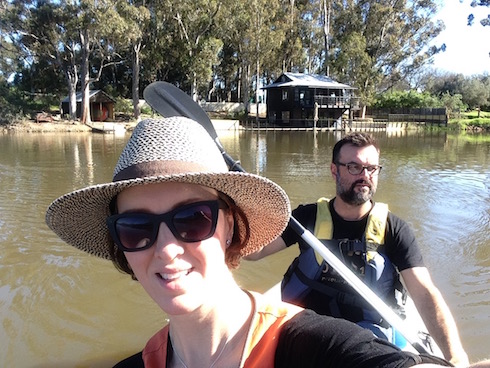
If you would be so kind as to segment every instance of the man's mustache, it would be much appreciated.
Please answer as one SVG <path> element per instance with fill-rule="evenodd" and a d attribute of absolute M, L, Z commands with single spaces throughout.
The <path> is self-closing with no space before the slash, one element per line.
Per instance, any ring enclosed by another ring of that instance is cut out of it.
<path fill-rule="evenodd" d="M 367 186 L 371 189 L 372 187 L 372 182 L 371 182 L 367 180 L 363 180 L 362 179 L 355 181 L 352 185 L 351 187 L 352 189 L 357 185 L 359 184 Z"/>

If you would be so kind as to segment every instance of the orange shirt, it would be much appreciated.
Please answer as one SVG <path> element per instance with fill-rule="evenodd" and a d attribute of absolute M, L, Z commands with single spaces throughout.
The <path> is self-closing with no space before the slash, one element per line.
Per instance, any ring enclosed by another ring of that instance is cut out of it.
<path fill-rule="evenodd" d="M 256 293 L 250 293 L 254 306 L 254 313 L 242 356 L 240 367 L 245 368 L 274 367 L 274 358 L 281 326 L 298 313 L 304 309 L 287 303 L 279 302 L 269 303 L 267 299 Z M 168 337 L 168 324 L 153 336 L 146 345 L 143 351 L 143 359 L 145 364 L 145 368 L 166 368 Z"/>

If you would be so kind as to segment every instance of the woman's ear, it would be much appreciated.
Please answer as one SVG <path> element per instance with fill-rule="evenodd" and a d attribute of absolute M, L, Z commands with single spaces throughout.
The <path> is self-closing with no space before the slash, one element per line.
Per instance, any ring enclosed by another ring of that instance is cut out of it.
<path fill-rule="evenodd" d="M 227 241 L 226 242 L 226 247 L 227 247 L 232 244 L 231 243 L 233 238 L 234 232 L 234 226 L 235 222 L 232 209 L 225 212 L 226 227 L 227 225 L 226 237 Z"/>

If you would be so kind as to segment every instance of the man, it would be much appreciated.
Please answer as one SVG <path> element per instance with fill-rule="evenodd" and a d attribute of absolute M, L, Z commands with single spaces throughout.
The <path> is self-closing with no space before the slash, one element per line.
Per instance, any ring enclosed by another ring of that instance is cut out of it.
<path fill-rule="evenodd" d="M 336 182 L 336 197 L 329 201 L 324 198 L 313 204 L 302 205 L 293 211 L 293 216 L 326 245 L 388 304 L 396 306 L 395 289 L 403 289 L 399 280 L 400 275 L 431 335 L 442 350 L 444 356 L 454 364 L 464 366 L 468 365 L 468 358 L 462 346 L 454 319 L 440 292 L 433 283 L 428 270 L 424 265 L 420 251 L 414 235 L 407 223 L 388 211 L 388 206 L 372 201 L 377 188 L 378 176 L 381 169 L 379 165 L 379 147 L 372 136 L 362 133 L 351 133 L 335 144 L 330 168 L 332 176 Z M 370 329 L 377 335 L 393 342 L 393 335 L 389 327 L 375 311 L 327 264 L 317 257 L 313 249 L 288 227 L 280 237 L 259 251 L 246 257 L 247 260 L 257 260 L 299 242 L 300 254 L 290 266 L 282 281 L 282 299 L 312 309 L 320 313 L 348 319 Z"/>

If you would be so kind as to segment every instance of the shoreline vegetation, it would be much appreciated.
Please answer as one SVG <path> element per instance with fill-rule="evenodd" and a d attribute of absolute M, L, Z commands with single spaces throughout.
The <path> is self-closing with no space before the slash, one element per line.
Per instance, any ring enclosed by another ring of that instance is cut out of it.
<path fill-rule="evenodd" d="M 31 119 L 23 119 L 23 120 L 10 123 L 6 123 L 0 124 L 0 132 L 6 133 L 11 132 L 40 133 L 71 132 L 92 132 L 92 127 L 81 123 L 78 121 L 74 121 L 62 119 L 55 119 L 51 122 L 37 122 Z M 490 132 L 490 118 L 485 117 L 483 118 L 467 118 L 451 119 L 446 127 L 426 127 L 426 129 L 438 129 L 454 131 L 465 131 L 469 133 L 483 133 Z M 131 131 L 137 123 L 137 121 L 125 120 L 121 121 L 115 121 L 110 123 L 116 123 L 124 126 L 126 130 Z M 92 122 L 93 126 L 97 128 L 102 126 L 103 122 Z M 141 119 L 149 118 L 153 116 L 142 116 Z"/>

